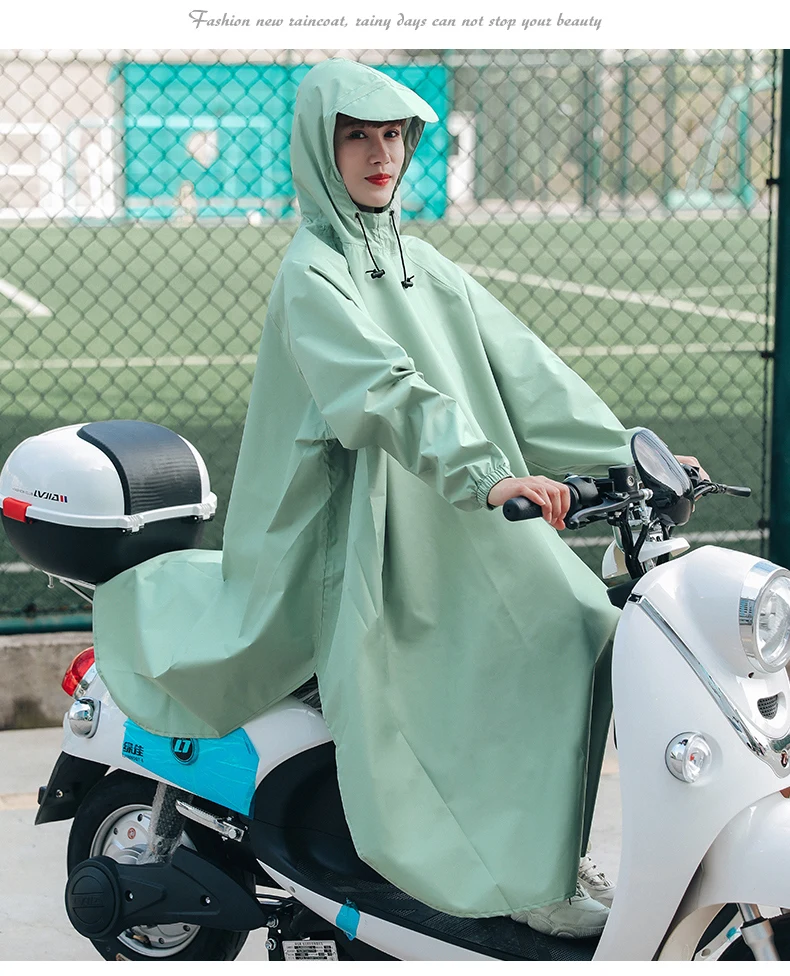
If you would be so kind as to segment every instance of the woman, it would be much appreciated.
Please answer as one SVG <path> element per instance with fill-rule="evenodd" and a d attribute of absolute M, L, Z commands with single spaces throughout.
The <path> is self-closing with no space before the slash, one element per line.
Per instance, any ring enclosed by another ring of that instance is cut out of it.
<path fill-rule="evenodd" d="M 351 833 L 360 857 L 410 895 L 451 915 L 511 915 L 549 933 L 579 936 L 601 931 L 607 910 L 578 887 L 579 858 L 586 847 L 610 715 L 609 648 L 617 617 L 603 586 L 557 535 L 569 502 L 564 486 L 529 474 L 530 463 L 552 471 L 604 472 L 610 464 L 630 463 L 630 435 L 589 387 L 487 291 L 424 241 L 401 235 L 398 187 L 424 128 L 437 117 L 424 99 L 374 69 L 340 58 L 314 66 L 299 87 L 291 141 L 292 169 L 303 219 L 273 285 L 226 524 L 223 554 L 191 551 L 158 557 L 100 587 L 96 621 L 97 664 L 115 699 L 139 724 L 166 735 L 213 736 L 231 731 L 317 673 L 325 717 L 336 746 L 339 784 Z M 510 525 L 496 509 L 517 494 L 541 503 L 545 520 Z"/>

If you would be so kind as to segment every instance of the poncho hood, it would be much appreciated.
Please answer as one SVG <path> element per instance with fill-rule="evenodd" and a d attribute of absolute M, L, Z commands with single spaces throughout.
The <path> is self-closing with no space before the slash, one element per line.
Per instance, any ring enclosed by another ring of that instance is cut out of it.
<path fill-rule="evenodd" d="M 332 58 L 313 67 L 303 79 L 298 89 L 291 138 L 291 167 L 303 221 L 308 225 L 329 224 L 341 242 L 364 240 L 358 214 L 369 230 L 386 229 L 390 222 L 388 211 L 392 210 L 397 226 L 400 221 L 400 183 L 417 147 L 426 122 L 435 122 L 439 118 L 429 104 L 413 91 L 374 68 L 342 58 Z M 350 197 L 335 161 L 334 148 L 334 131 L 338 113 L 369 121 L 406 120 L 403 129 L 405 156 L 403 166 L 396 182 L 390 207 L 382 214 L 363 210 Z"/>

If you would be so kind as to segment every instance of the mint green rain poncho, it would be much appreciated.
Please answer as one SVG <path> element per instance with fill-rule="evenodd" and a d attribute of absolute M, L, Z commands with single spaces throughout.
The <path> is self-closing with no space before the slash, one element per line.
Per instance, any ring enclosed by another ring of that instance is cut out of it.
<path fill-rule="evenodd" d="M 550 903 L 574 894 L 580 851 L 591 817 L 610 713 L 608 650 L 617 617 L 600 582 L 544 520 L 510 523 L 486 504 L 490 487 L 509 474 L 525 477 L 533 463 L 555 472 L 604 472 L 609 464 L 630 462 L 629 434 L 588 386 L 483 287 L 420 238 L 400 235 L 399 194 L 385 212 L 362 212 L 348 195 L 334 160 L 333 135 L 337 113 L 378 121 L 406 118 L 404 171 L 433 110 L 416 94 L 368 66 L 333 58 L 311 69 L 298 91 L 291 144 L 292 169 L 303 218 L 273 285 L 227 517 L 223 552 L 191 550 L 159 556 L 97 588 L 95 608 L 97 665 L 117 704 L 139 724 L 163 735 L 210 737 L 226 734 L 288 694 L 317 672 L 325 717 L 336 747 L 339 785 L 351 833 L 360 857 L 409 895 L 450 914 L 483 917 Z"/>

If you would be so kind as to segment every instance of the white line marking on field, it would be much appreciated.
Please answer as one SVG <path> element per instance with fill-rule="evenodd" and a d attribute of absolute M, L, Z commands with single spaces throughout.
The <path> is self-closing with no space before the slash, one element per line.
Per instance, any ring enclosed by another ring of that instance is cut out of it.
<path fill-rule="evenodd" d="M 708 287 L 704 286 L 678 287 L 661 288 L 661 294 L 667 297 L 701 297 L 750 293 L 764 293 L 767 287 L 766 283 L 747 283 L 745 284 L 727 284 Z"/>
<path fill-rule="evenodd" d="M 220 355 L 215 357 L 193 355 L 189 356 L 80 358 L 71 360 L 64 358 L 9 360 L 0 360 L 0 372 L 81 369 L 88 370 L 100 368 L 109 369 L 164 367 L 254 366 L 258 357 L 252 354 L 237 356 Z M 669 343 L 665 344 L 570 346 L 559 347 L 555 352 L 562 358 L 620 358 L 632 356 L 674 355 L 693 355 L 709 353 L 729 353 L 756 352 L 762 350 L 762 344 L 753 342 L 729 343 Z"/>
<path fill-rule="evenodd" d="M 769 533 L 762 530 L 724 530 L 722 531 L 690 532 L 676 538 L 684 538 L 693 543 L 719 543 L 729 541 L 747 541 L 767 538 Z M 613 536 L 598 536 L 586 538 L 582 537 L 570 539 L 565 536 L 565 540 L 571 548 L 590 548 L 608 546 L 613 540 Z"/>
<path fill-rule="evenodd" d="M 581 295 L 649 307 L 659 308 L 716 318 L 765 325 L 766 319 L 765 314 L 745 311 L 736 311 L 715 306 L 701 305 L 680 299 L 665 297 L 655 293 L 629 291 L 590 284 L 585 284 L 526 273 L 521 274 L 505 269 L 493 269 L 478 265 L 460 265 L 467 273 L 477 276 L 484 276 L 497 280 L 508 281 L 559 292 Z"/>
<path fill-rule="evenodd" d="M 94 369 L 98 368 L 111 369 L 143 367 L 222 366 L 240 366 L 255 365 L 258 357 L 252 353 L 238 356 L 224 355 L 215 356 L 195 355 L 186 356 L 136 357 L 115 357 L 93 358 L 84 357 L 75 359 L 58 358 L 44 359 L 27 359 L 16 361 L 0 360 L 0 371 L 23 370 Z"/>
<path fill-rule="evenodd" d="M 52 315 L 52 311 L 18 287 L 0 278 L 0 293 L 9 299 L 31 316 L 42 317 L 47 317 Z"/>
<path fill-rule="evenodd" d="M 584 357 L 616 357 L 718 353 L 757 352 L 763 349 L 762 343 L 748 342 L 739 343 L 693 343 L 683 344 L 679 343 L 607 346 L 601 345 L 584 347 L 580 346 L 569 346 L 557 348 L 556 352 L 561 358 Z"/>

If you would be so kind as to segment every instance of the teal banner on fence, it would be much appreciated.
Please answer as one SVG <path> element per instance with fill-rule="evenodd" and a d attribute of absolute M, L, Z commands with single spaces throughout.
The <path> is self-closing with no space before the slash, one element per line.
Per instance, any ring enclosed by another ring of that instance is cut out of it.
<path fill-rule="evenodd" d="M 128 63 L 118 66 L 115 80 L 120 84 L 124 123 L 125 179 L 125 206 L 128 217 L 148 219 L 171 219 L 180 217 L 286 217 L 293 214 L 295 193 L 289 167 L 289 141 L 296 90 L 310 65 L 246 64 L 152 64 Z M 449 73 L 445 65 L 417 66 L 382 66 L 379 70 L 419 92 L 437 112 L 440 123 L 428 126 L 401 185 L 403 218 L 439 219 L 447 207 Z"/>

